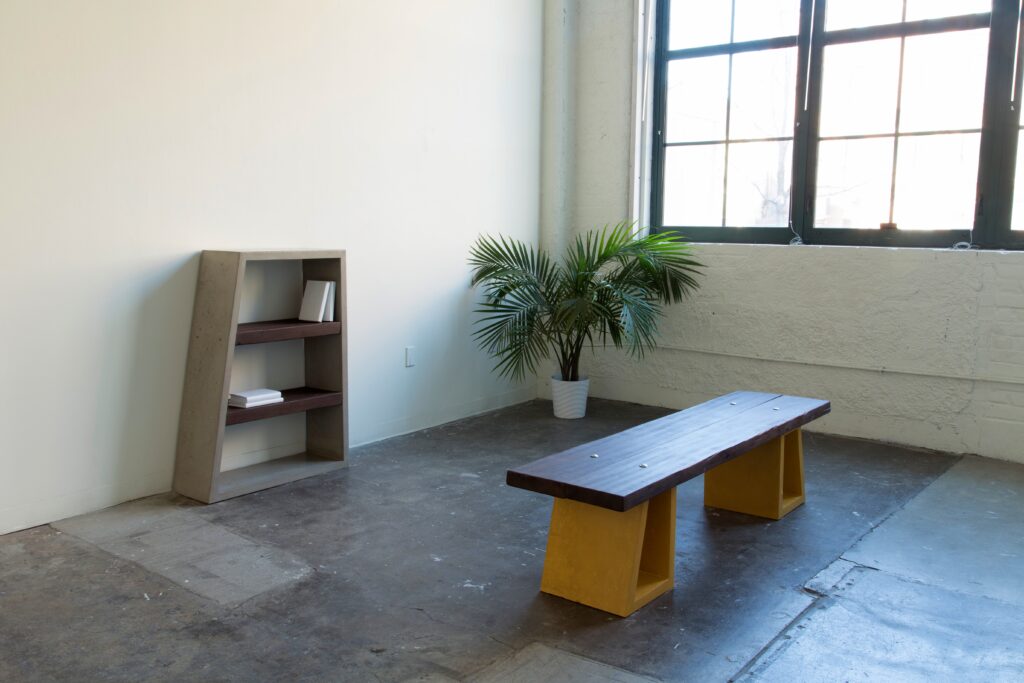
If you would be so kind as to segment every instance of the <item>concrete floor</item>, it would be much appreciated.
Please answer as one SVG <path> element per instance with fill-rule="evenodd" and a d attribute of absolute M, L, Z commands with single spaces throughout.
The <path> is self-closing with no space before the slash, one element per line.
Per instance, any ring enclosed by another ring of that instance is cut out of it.
<path fill-rule="evenodd" d="M 349 469 L 211 506 L 163 496 L 0 538 L 0 681 L 97 680 L 525 681 L 774 680 L 1017 681 L 1024 677 L 1024 467 L 808 434 L 805 439 L 808 503 L 778 523 L 702 508 L 700 479 L 679 488 L 676 589 L 625 620 L 538 593 L 551 500 L 503 485 L 506 468 L 664 415 L 663 409 L 592 399 L 587 420 L 563 421 L 550 417 L 550 403 L 538 401 L 356 449 Z"/>

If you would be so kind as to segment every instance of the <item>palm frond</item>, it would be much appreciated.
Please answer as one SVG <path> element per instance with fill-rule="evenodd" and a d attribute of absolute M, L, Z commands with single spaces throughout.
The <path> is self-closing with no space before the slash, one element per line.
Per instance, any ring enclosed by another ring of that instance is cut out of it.
<path fill-rule="evenodd" d="M 511 295 L 502 302 L 482 302 L 476 312 L 482 316 L 478 321 L 478 327 L 474 335 L 481 347 L 498 359 L 495 369 L 500 375 L 516 379 L 523 379 L 527 372 L 535 372 L 540 361 L 547 356 L 548 348 L 542 335 L 537 333 L 542 325 L 542 308 L 534 302 Z"/>
<path fill-rule="evenodd" d="M 659 300 L 666 304 L 680 301 L 699 287 L 698 279 L 704 266 L 693 256 L 693 246 L 678 233 L 673 231 L 664 231 L 636 238 L 625 245 L 615 257 L 619 269 L 638 268 L 644 272 L 643 276 L 636 273 L 635 277 L 646 280 L 647 286 L 657 293 Z"/>
<path fill-rule="evenodd" d="M 476 312 L 483 316 L 477 320 L 477 328 L 474 335 L 481 347 L 499 359 L 496 368 L 500 375 L 522 380 L 527 372 L 535 372 L 538 363 L 547 355 L 548 347 L 543 330 L 545 316 L 549 307 L 548 297 L 558 284 L 555 270 L 548 256 L 521 242 L 504 237 L 481 236 L 472 247 L 469 262 L 472 268 L 472 284 L 483 284 L 484 298 Z"/>

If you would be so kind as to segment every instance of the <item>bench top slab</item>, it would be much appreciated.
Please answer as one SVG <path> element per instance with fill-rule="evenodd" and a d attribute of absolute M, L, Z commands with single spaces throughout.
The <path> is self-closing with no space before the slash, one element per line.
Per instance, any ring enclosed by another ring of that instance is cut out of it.
<path fill-rule="evenodd" d="M 558 497 L 567 498 L 618 511 L 625 511 L 712 468 L 830 412 L 830 401 L 761 392 L 735 392 L 604 438 L 575 447 L 507 471 L 508 485 Z"/>

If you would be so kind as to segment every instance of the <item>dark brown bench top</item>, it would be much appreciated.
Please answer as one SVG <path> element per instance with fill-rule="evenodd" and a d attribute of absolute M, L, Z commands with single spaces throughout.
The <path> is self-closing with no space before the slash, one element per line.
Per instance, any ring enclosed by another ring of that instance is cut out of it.
<path fill-rule="evenodd" d="M 735 392 L 624 431 L 544 458 L 508 471 L 508 485 L 619 511 L 625 511 L 712 468 L 830 412 L 830 402 L 818 399 L 754 392 Z"/>

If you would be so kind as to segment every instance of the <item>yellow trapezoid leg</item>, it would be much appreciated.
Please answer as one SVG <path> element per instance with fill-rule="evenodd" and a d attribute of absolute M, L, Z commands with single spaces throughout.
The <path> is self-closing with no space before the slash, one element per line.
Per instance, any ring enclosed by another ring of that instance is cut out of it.
<path fill-rule="evenodd" d="M 625 617 L 674 586 L 675 513 L 676 505 L 675 488 L 623 513 L 567 499 L 557 498 L 554 502 L 541 588 L 544 592 Z"/>
<path fill-rule="evenodd" d="M 704 478 L 705 494 L 704 504 L 709 507 L 724 509 L 778 520 L 804 502 L 802 432 L 798 429 L 772 440 L 746 453 L 707 471 Z"/>

